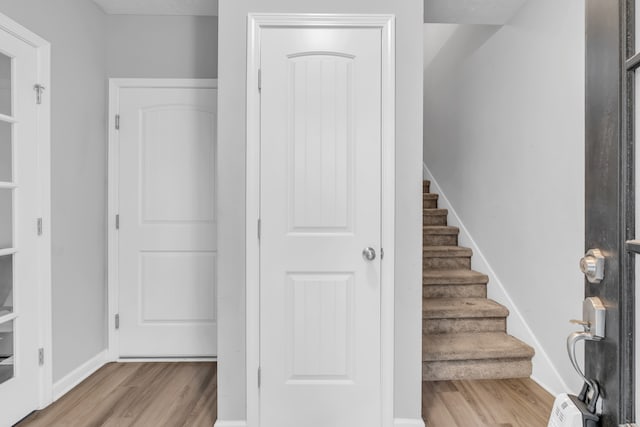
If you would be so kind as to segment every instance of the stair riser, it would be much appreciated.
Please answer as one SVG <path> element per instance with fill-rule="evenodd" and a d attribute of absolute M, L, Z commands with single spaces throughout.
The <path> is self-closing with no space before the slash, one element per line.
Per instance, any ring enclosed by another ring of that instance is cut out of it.
<path fill-rule="evenodd" d="M 431 199 L 423 198 L 423 208 L 426 209 L 434 209 L 438 208 L 438 206 L 437 199 Z"/>
<path fill-rule="evenodd" d="M 482 284 L 474 284 L 470 285 L 423 285 L 423 296 L 426 298 L 486 298 L 487 294 L 486 285 Z"/>
<path fill-rule="evenodd" d="M 426 181 L 423 181 L 423 193 L 429 193 L 430 191 L 430 182 Z"/>
<path fill-rule="evenodd" d="M 428 270 L 428 269 L 441 270 L 469 269 L 471 268 L 471 261 L 470 257 L 453 257 L 449 258 L 423 258 L 423 269 Z"/>
<path fill-rule="evenodd" d="M 445 215 L 423 215 L 423 225 L 428 226 L 446 226 L 447 224 L 447 216 Z"/>
<path fill-rule="evenodd" d="M 506 332 L 506 318 L 465 318 L 463 319 L 423 319 L 423 332 L 429 334 L 459 333 L 476 332 Z"/>
<path fill-rule="evenodd" d="M 522 378 L 530 377 L 532 370 L 532 364 L 530 359 L 522 358 L 516 359 L 497 359 L 477 360 L 445 361 L 423 362 L 423 381 L 462 380 L 497 379 Z"/>
<path fill-rule="evenodd" d="M 423 233 L 423 246 L 458 246 L 458 238 L 457 234 L 431 234 Z"/>

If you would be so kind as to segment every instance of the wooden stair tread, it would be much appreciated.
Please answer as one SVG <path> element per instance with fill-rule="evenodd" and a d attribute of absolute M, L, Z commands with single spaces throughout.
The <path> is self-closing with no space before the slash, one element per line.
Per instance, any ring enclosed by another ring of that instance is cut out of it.
<path fill-rule="evenodd" d="M 423 193 L 423 200 L 437 200 L 439 197 L 439 195 L 435 193 Z"/>
<path fill-rule="evenodd" d="M 463 333 L 423 335 L 423 362 L 435 361 L 467 360 L 532 358 L 535 353 L 534 349 L 516 338 L 501 332 L 479 332 L 474 333 Z"/>
<path fill-rule="evenodd" d="M 458 270 L 423 270 L 423 285 L 448 285 L 483 284 L 487 284 L 489 280 L 488 276 L 473 270 L 465 270 L 462 269 Z"/>
<path fill-rule="evenodd" d="M 492 300 L 484 298 L 423 298 L 423 319 L 442 319 L 446 318 L 450 319 L 459 318 L 504 318 L 508 316 L 509 312 L 507 308 L 500 304 Z"/>
<path fill-rule="evenodd" d="M 472 250 L 469 248 L 458 246 L 423 246 L 423 258 L 433 258 L 456 257 L 468 257 L 472 256 Z"/>

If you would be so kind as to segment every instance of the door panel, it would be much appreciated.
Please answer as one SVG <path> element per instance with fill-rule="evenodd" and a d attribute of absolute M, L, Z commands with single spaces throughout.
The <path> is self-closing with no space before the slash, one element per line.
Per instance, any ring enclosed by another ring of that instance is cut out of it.
<path fill-rule="evenodd" d="M 0 31 L 0 399 L 3 403 L 0 410 L 0 426 L 10 426 L 38 407 L 40 368 L 38 362 L 39 335 L 38 264 L 36 222 L 38 216 L 37 155 L 37 108 L 33 88 L 37 80 L 37 49 L 4 31 Z"/>
<path fill-rule="evenodd" d="M 216 108 L 216 89 L 162 88 L 127 88 L 120 91 L 120 109 L 119 206 L 120 220 L 119 243 L 119 271 L 120 353 L 122 357 L 181 357 L 212 356 L 216 355 L 215 271 L 216 267 L 215 170 Z"/>
<path fill-rule="evenodd" d="M 632 1 L 602 0 L 587 0 L 586 6 L 586 104 L 585 249 L 597 248 L 602 250 L 606 258 L 604 280 L 598 284 L 585 283 L 585 297 L 600 297 L 606 308 L 606 338 L 599 342 L 587 342 L 585 347 L 586 376 L 597 380 L 602 390 L 603 405 L 602 426 L 607 427 L 633 422 L 634 368 L 633 322 L 634 310 L 633 276 L 633 257 L 624 243 L 634 237 L 634 186 L 633 160 L 634 156 L 633 131 L 633 105 L 629 97 L 633 88 L 633 72 L 627 72 L 625 60 L 633 55 L 635 35 L 626 33 L 633 25 Z"/>
<path fill-rule="evenodd" d="M 379 253 L 381 236 L 381 38 L 380 29 L 269 28 L 262 31 L 261 154 L 260 329 L 260 363 L 261 367 L 260 410 L 261 425 L 265 427 L 381 425 L 380 256 L 368 262 L 361 253 L 369 246 Z"/>

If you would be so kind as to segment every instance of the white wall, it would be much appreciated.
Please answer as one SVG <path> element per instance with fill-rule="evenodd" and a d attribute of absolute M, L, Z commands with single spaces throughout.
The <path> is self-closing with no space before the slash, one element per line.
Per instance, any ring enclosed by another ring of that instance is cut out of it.
<path fill-rule="evenodd" d="M 106 249 L 105 240 L 106 184 L 105 108 L 106 104 L 106 24 L 104 14 L 93 2 L 85 0 L 0 0 L 0 12 L 8 16 L 52 43 L 52 85 L 44 94 L 52 97 L 52 225 L 53 333 L 53 371 L 55 382 L 103 350 L 106 345 L 106 312 L 105 301 Z"/>
<path fill-rule="evenodd" d="M 423 1 L 361 0 L 346 2 L 339 0 L 314 1 L 308 0 L 221 0 L 219 7 L 219 160 L 218 168 L 219 226 L 218 246 L 220 251 L 218 278 L 219 343 L 218 400 L 219 420 L 244 420 L 246 416 L 245 333 L 245 245 L 245 134 L 246 80 L 246 30 L 247 14 L 251 12 L 383 13 L 394 13 L 397 17 L 397 97 L 396 254 L 396 277 L 395 413 L 396 418 L 420 419 L 421 401 L 421 256 L 422 102 L 422 47 Z"/>
<path fill-rule="evenodd" d="M 566 336 L 576 328 L 567 322 L 572 318 L 580 318 L 583 295 L 583 278 L 577 266 L 584 249 L 584 1 L 529 0 L 507 25 L 500 28 L 461 26 L 425 70 L 424 151 L 425 162 L 533 333 L 559 373 L 558 384 L 567 383 L 575 393 L 581 384 L 570 365 L 565 348 Z M 534 359 L 534 375 L 546 374 L 536 371 Z M 489 283 L 489 294 L 496 294 Z"/>
<path fill-rule="evenodd" d="M 217 78 L 217 33 L 218 21 L 217 17 L 199 16 L 151 16 L 129 15 L 108 15 L 107 20 L 108 35 L 107 39 L 108 77 L 139 78 Z"/>

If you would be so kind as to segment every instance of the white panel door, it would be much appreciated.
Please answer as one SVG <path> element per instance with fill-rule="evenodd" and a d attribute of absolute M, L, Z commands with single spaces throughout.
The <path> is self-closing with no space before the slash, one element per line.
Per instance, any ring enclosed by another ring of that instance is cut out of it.
<path fill-rule="evenodd" d="M 203 357 L 216 355 L 217 332 L 215 307 L 216 243 L 215 189 L 216 90 L 205 88 L 126 88 L 120 90 L 119 173 L 119 324 L 120 357 Z"/>
<path fill-rule="evenodd" d="M 38 203 L 37 172 L 37 109 L 33 87 L 37 80 L 37 49 L 5 32 L 0 30 L 0 427 L 10 426 L 38 407 L 39 385 L 38 344 L 38 265 L 36 223 Z"/>
<path fill-rule="evenodd" d="M 261 55 L 261 162 L 260 321 L 260 417 L 262 427 L 348 427 L 381 425 L 381 321 L 380 303 L 381 176 L 381 29 L 353 28 L 267 28 L 262 30 Z M 374 260 L 366 260 L 362 250 L 369 247 L 378 252 Z"/>

